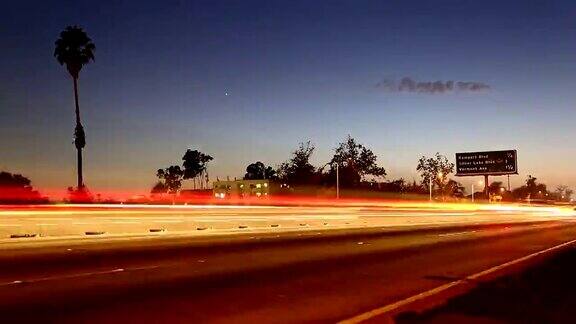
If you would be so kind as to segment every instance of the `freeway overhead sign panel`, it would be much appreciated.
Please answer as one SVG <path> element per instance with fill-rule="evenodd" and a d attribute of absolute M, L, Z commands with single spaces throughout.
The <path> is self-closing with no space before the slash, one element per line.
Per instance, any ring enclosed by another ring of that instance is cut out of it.
<path fill-rule="evenodd" d="M 516 150 L 506 150 L 504 151 L 469 152 L 461 153 L 456 153 L 456 176 L 494 175 L 517 174 L 517 154 Z"/>

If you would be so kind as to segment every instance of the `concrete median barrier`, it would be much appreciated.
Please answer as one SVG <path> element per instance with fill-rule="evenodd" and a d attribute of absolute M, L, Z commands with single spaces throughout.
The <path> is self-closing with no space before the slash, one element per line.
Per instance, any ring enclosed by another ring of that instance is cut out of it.
<path fill-rule="evenodd" d="M 90 236 L 97 235 L 103 235 L 107 233 L 103 231 L 86 231 L 85 234 L 86 235 Z"/>
<path fill-rule="evenodd" d="M 10 235 L 10 238 L 32 238 L 40 236 L 38 235 L 40 234 L 32 233 L 24 233 L 22 234 L 14 234 Z"/>

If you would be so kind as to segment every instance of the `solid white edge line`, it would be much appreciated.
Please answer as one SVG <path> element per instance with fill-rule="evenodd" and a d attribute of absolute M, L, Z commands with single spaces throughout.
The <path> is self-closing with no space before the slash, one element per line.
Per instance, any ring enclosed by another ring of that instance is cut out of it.
<path fill-rule="evenodd" d="M 378 316 L 380 316 L 402 307 L 423 299 L 437 294 L 458 285 L 464 284 L 471 280 L 477 279 L 481 277 L 516 264 L 523 262 L 543 254 L 551 252 L 576 243 L 576 240 L 572 240 L 537 252 L 536 252 L 514 260 L 495 266 L 483 271 L 468 276 L 463 279 L 457 280 L 407 298 L 369 311 L 352 317 L 338 322 L 342 324 L 353 324 L 360 323 Z"/>

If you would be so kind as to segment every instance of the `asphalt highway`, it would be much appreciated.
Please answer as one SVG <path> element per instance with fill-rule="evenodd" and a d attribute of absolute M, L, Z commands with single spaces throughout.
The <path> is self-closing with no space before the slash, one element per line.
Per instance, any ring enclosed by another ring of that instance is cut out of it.
<path fill-rule="evenodd" d="M 20 238 L 30 241 L 29 237 L 58 238 L 67 238 L 92 236 L 104 236 L 109 238 L 115 236 L 172 235 L 190 235 L 199 236 L 242 233 L 280 232 L 311 229 L 337 229 L 364 228 L 383 226 L 389 227 L 458 224 L 537 221 L 562 218 L 568 215 L 572 215 L 574 211 L 555 208 L 538 208 L 511 206 L 447 204 L 406 203 L 374 204 L 352 206 L 344 204 L 323 207 L 311 206 L 274 207 L 270 206 L 142 206 L 124 205 L 50 206 L 0 207 L 0 243 Z"/>
<path fill-rule="evenodd" d="M 449 282 L 551 247 L 576 239 L 576 222 L 571 214 L 554 213 L 550 210 L 482 211 L 419 211 L 419 217 L 438 217 L 438 213 L 467 213 L 463 215 L 441 216 L 456 218 L 451 221 L 435 222 L 431 218 L 411 226 L 396 226 L 359 222 L 353 227 L 324 228 L 324 219 L 311 217 L 306 229 L 281 230 L 267 226 L 264 232 L 219 232 L 212 235 L 169 235 L 122 236 L 91 238 L 63 237 L 59 239 L 4 240 L 0 246 L 0 311 L 3 321 L 84 322 L 222 322 L 230 323 L 263 322 L 277 323 L 332 322 L 348 319 L 373 309 L 405 299 Z M 345 219 L 384 218 L 381 208 L 355 209 L 360 214 L 351 218 L 349 209 L 344 208 L 336 213 Z M 285 217 L 302 216 L 302 210 L 283 210 Z M 335 216 L 334 210 L 324 210 L 329 217 Z M 273 213 L 270 209 L 250 212 Z M 414 212 L 385 211 L 389 214 Z M 416 222 L 417 215 L 411 215 L 409 219 Z M 457 221 L 459 216 L 467 221 Z"/>

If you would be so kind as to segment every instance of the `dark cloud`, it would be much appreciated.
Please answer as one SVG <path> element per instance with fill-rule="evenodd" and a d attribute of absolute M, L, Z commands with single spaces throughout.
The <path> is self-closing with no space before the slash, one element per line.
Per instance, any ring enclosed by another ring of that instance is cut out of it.
<path fill-rule="evenodd" d="M 490 89 L 490 86 L 482 82 L 470 81 L 422 81 L 417 81 L 409 77 L 404 77 L 398 81 L 387 79 L 381 81 L 376 84 L 376 87 L 385 91 L 392 92 L 407 92 L 429 94 L 440 94 L 450 92 L 473 92 L 486 91 Z"/>

